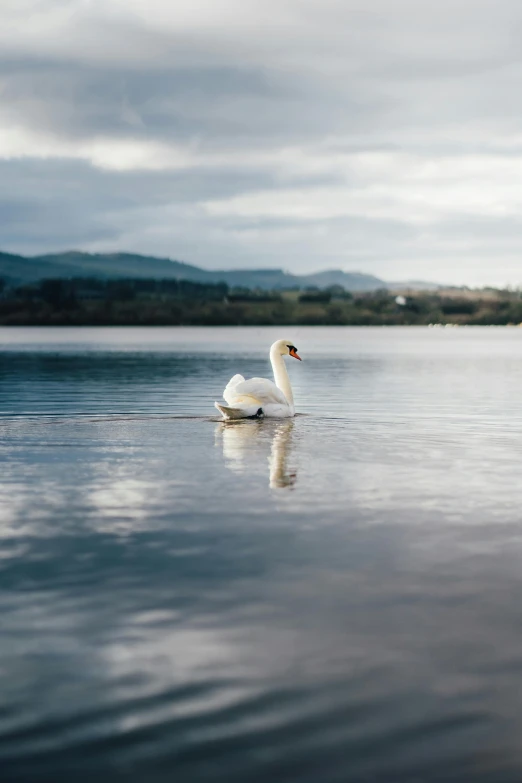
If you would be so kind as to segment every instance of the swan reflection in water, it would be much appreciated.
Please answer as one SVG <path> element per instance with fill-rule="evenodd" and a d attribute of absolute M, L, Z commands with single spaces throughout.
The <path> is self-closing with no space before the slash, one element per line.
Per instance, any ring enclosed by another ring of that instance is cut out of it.
<path fill-rule="evenodd" d="M 268 461 L 269 473 L 269 487 L 273 489 L 291 488 L 295 485 L 297 476 L 295 469 L 289 467 L 288 462 L 291 451 L 292 432 L 295 425 L 293 420 L 278 421 L 261 419 L 256 421 L 242 419 L 242 421 L 221 422 L 216 429 L 216 441 L 221 440 L 225 464 L 232 471 L 238 473 L 254 473 L 257 467 L 263 467 Z"/>

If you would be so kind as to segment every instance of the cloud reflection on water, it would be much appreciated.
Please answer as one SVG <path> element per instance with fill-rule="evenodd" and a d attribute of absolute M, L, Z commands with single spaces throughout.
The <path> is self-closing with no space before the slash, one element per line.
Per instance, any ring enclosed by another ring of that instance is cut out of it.
<path fill-rule="evenodd" d="M 173 774 L 195 782 L 281 780 L 303 783 L 374 780 L 385 783 L 475 779 L 490 783 L 520 781 L 518 750 L 521 671 L 521 561 L 519 461 L 522 425 L 519 409 L 522 343 L 508 330 L 454 332 L 315 330 L 318 347 L 295 396 L 308 415 L 285 421 L 267 420 L 218 425 L 208 415 L 218 378 L 231 376 L 246 342 L 269 344 L 269 331 L 219 332 L 223 346 L 204 354 L 218 330 L 146 330 L 147 352 L 84 355 L 61 361 L 5 353 L 0 381 L 0 448 L 5 458 L 0 486 L 0 610 L 2 616 L 0 758 L 20 780 L 100 780 L 103 770 L 122 769 L 128 781 L 171 781 Z M 252 374 L 263 372 L 266 356 L 240 359 Z M 171 357 L 152 350 L 175 338 Z M 191 338 L 200 349 L 186 351 Z M 174 418 L 177 410 L 195 418 Z"/>

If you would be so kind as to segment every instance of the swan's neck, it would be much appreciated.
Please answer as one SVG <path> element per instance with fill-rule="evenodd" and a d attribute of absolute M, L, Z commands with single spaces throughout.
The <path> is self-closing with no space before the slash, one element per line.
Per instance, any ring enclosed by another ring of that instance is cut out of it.
<path fill-rule="evenodd" d="M 276 386 L 283 392 L 291 409 L 294 410 L 294 401 L 289 377 L 283 357 L 277 350 L 270 350 L 270 358 L 273 370 L 275 382 Z"/>

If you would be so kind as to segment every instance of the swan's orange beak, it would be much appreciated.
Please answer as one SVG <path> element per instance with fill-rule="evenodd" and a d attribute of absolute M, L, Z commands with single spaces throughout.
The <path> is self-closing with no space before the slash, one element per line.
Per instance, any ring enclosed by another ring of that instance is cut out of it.
<path fill-rule="evenodd" d="M 291 348 L 289 352 L 292 357 L 299 360 L 300 361 L 302 361 L 301 357 L 297 354 L 297 350 L 295 348 Z"/>

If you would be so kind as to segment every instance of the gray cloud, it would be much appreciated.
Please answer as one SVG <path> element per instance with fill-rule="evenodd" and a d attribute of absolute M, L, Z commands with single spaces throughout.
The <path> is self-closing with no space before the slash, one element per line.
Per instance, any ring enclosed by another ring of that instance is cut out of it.
<path fill-rule="evenodd" d="M 310 271 L 333 265 L 373 272 L 389 278 L 410 277 L 477 283 L 521 282 L 519 215 L 522 209 L 522 105 L 516 99 L 522 73 L 522 47 L 519 42 L 522 10 L 516 2 L 445 0 L 429 8 L 411 0 L 361 2 L 330 0 L 242 1 L 97 0 L 88 4 L 75 0 L 4 0 L 0 14 L 0 246 L 9 251 L 36 252 L 73 247 L 130 250 L 168 255 L 210 267 L 258 265 Z"/>

